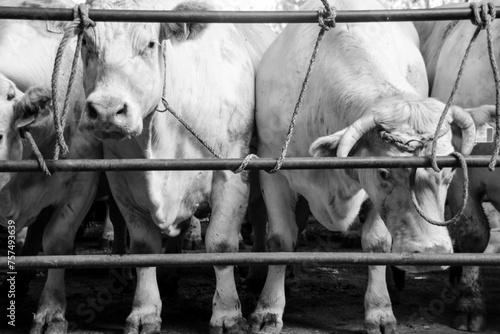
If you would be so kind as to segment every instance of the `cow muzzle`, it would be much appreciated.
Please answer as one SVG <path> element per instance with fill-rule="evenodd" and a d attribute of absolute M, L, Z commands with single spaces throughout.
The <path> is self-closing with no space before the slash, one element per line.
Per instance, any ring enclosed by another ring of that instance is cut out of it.
<path fill-rule="evenodd" d="M 93 133 L 94 136 L 101 140 L 113 139 L 114 140 L 120 140 L 134 136 L 138 134 L 137 131 L 133 131 L 130 109 L 128 105 L 122 101 L 114 98 L 105 98 L 107 99 L 93 100 L 88 100 L 86 107 L 86 117 L 85 128 Z"/>
<path fill-rule="evenodd" d="M 445 243 L 441 243 L 430 246 L 423 246 L 411 245 L 411 243 L 405 247 L 400 247 L 396 244 L 393 244 L 393 248 L 392 251 L 396 253 L 423 254 L 446 254 L 453 253 L 453 249 L 451 244 Z M 397 266 L 398 268 L 409 272 L 418 273 L 425 272 L 446 270 L 450 266 L 440 266 L 424 265 L 422 266 Z"/>

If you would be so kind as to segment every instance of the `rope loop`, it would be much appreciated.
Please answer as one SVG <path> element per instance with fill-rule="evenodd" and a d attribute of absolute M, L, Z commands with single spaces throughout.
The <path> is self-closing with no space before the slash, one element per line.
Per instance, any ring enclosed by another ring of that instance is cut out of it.
<path fill-rule="evenodd" d="M 422 218 L 432 225 L 439 226 L 447 226 L 458 222 L 462 216 L 464 212 L 468 199 L 468 188 L 469 180 L 468 175 L 467 164 L 464 157 L 460 152 L 454 152 L 450 154 L 456 157 L 460 161 L 464 179 L 463 186 L 463 198 L 461 208 L 453 218 L 447 221 L 443 222 L 436 221 L 428 217 L 423 211 L 420 207 L 417 200 L 414 188 L 415 184 L 415 181 L 412 183 L 410 191 L 413 204 L 416 210 Z M 416 179 L 416 172 L 415 177 Z"/>
<path fill-rule="evenodd" d="M 255 154 L 250 154 L 246 156 L 242 163 L 237 169 L 232 172 L 235 174 L 239 174 L 243 172 L 247 167 L 250 161 L 256 158 L 260 158 Z"/>
<path fill-rule="evenodd" d="M 327 31 L 336 26 L 336 11 L 335 7 L 330 6 L 328 0 L 321 0 L 323 4 L 324 7 L 318 9 L 318 23 L 321 28 L 326 31 Z"/>
<path fill-rule="evenodd" d="M 486 29 L 496 17 L 496 9 L 494 5 L 490 2 L 483 2 L 479 3 L 475 2 L 470 3 L 470 7 L 473 13 L 473 18 L 471 19 L 472 23 L 482 30 Z"/>

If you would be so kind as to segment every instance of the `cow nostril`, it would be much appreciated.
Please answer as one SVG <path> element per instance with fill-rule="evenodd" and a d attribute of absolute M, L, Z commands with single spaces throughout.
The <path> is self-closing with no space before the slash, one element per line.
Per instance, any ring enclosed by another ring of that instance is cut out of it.
<path fill-rule="evenodd" d="M 88 117 L 91 119 L 95 119 L 99 116 L 98 115 L 97 111 L 91 102 L 89 102 L 87 103 Z"/>
<path fill-rule="evenodd" d="M 125 106 L 121 109 L 117 111 L 116 115 L 125 115 L 127 111 L 127 105 L 123 105 Z"/>

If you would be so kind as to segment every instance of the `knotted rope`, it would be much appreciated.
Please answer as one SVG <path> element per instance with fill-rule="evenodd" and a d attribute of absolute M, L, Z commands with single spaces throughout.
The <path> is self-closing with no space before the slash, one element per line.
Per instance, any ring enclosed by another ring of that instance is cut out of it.
<path fill-rule="evenodd" d="M 336 19 L 336 9 L 328 4 L 328 0 L 321 0 L 324 6 L 318 10 L 318 23 L 321 29 L 318 35 L 302 87 L 300 92 L 299 97 L 294 109 L 291 120 L 282 150 L 275 167 L 266 172 L 275 173 L 281 170 L 283 162 L 286 158 L 287 152 L 293 133 L 296 121 L 309 81 L 316 59 L 319 48 L 324 36 L 325 32 L 336 26 L 335 17 Z M 162 102 L 164 110 L 156 109 L 160 112 L 169 111 L 195 138 L 204 146 L 208 149 L 211 154 L 220 159 L 221 157 L 192 127 L 188 125 L 186 121 L 170 107 L 165 97 L 166 77 L 164 74 L 164 84 Z M 237 174 L 243 172 L 246 168 L 251 160 L 259 157 L 254 154 L 250 154 L 245 157 L 243 162 L 233 173 Z M 163 60 L 166 64 L 166 53 L 164 47 L 163 52 Z"/>
<path fill-rule="evenodd" d="M 94 22 L 88 17 L 88 9 L 84 4 L 80 4 L 74 7 L 74 19 L 66 30 L 58 48 L 55 60 L 54 69 L 52 77 L 52 94 L 54 110 L 54 124 L 57 136 L 56 141 L 56 145 L 54 155 L 54 160 L 58 160 L 60 155 L 65 156 L 70 152 L 64 138 L 64 131 L 69 104 L 70 95 L 78 68 L 78 63 L 81 51 L 83 37 L 83 33 L 87 28 L 96 26 Z M 62 112 L 60 112 L 58 103 L 59 97 L 59 80 L 64 53 L 68 43 L 76 34 L 78 37 L 72 65 Z"/>

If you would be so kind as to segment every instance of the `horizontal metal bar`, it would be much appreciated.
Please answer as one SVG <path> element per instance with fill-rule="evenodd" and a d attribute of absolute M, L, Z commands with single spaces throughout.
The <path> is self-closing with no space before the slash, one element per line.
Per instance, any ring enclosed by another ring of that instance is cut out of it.
<path fill-rule="evenodd" d="M 384 253 L 285 253 L 209 253 L 175 254 L 121 255 L 94 255 L 42 256 L 17 257 L 15 261 L 15 270 L 62 268 L 89 268 L 112 267 L 150 267 L 154 266 L 177 267 L 240 265 L 257 265 L 261 264 L 278 265 L 290 265 L 294 264 L 309 265 L 428 265 L 433 266 L 450 265 L 500 266 L 500 254 L 458 254 Z M 12 269 L 7 266 L 7 257 L 0 257 L 0 270 Z"/>
<path fill-rule="evenodd" d="M 318 22 L 316 11 L 162 11 L 140 10 L 112 10 L 90 9 L 89 16 L 93 21 L 157 22 L 171 22 L 236 23 L 313 23 Z M 364 22 L 377 21 L 383 22 L 394 21 L 420 21 L 443 20 L 466 20 L 472 18 L 471 8 L 465 7 L 463 8 L 443 8 L 408 10 L 371 10 L 349 11 L 338 11 L 336 21 L 340 23 Z M 17 7 L 0 7 L 0 19 L 54 20 L 65 21 L 73 21 L 73 9 L 63 8 L 39 8 Z M 500 17 L 500 7 L 496 7 L 497 11 L 496 18 Z"/>
<path fill-rule="evenodd" d="M 155 170 L 159 171 L 200 170 L 236 170 L 242 163 L 243 159 L 204 159 L 166 160 L 156 159 L 152 160 L 144 159 L 104 159 L 100 160 L 45 160 L 50 172 L 63 171 L 142 171 Z M 431 167 L 431 157 L 376 157 L 320 158 L 306 157 L 308 158 L 286 158 L 282 166 L 282 170 L 299 169 L 344 169 L 357 168 L 361 169 L 374 168 Z M 41 171 L 37 160 L 23 160 L 21 161 L 0 161 L 0 172 L 28 172 Z M 247 170 L 271 170 L 275 165 L 278 159 L 265 158 L 256 158 L 248 164 Z M 488 167 L 491 156 L 469 156 L 465 158 L 469 167 Z M 438 167 L 460 167 L 458 160 L 450 156 L 437 157 Z M 500 166 L 500 157 L 496 161 Z"/>

